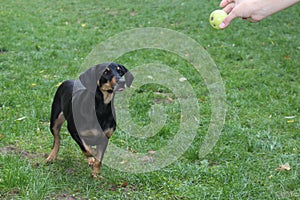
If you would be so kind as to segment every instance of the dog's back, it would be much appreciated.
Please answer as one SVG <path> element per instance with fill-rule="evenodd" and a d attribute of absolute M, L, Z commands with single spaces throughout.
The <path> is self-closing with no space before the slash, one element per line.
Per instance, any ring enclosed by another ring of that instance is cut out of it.
<path fill-rule="evenodd" d="M 51 128 L 53 127 L 56 120 L 61 112 L 65 109 L 69 110 L 68 107 L 69 103 L 70 105 L 72 100 L 72 95 L 73 87 L 75 80 L 66 80 L 68 81 L 64 81 L 58 88 L 55 94 L 52 105 L 50 120 L 50 129 L 52 133 L 52 129 Z M 65 117 L 68 112 L 64 112 Z M 72 110 L 69 111 L 72 112 Z"/>

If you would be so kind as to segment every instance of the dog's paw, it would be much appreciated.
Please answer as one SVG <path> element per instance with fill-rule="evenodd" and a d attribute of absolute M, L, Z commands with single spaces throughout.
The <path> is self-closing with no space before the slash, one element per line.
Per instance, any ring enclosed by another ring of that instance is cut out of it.
<path fill-rule="evenodd" d="M 47 164 L 48 163 L 51 163 L 55 161 L 56 157 L 50 154 L 46 159 Z"/>
<path fill-rule="evenodd" d="M 95 162 L 95 158 L 93 157 L 89 157 L 87 158 L 88 166 L 93 167 L 93 166 Z"/>
<path fill-rule="evenodd" d="M 91 176 L 93 179 L 100 179 L 101 180 L 105 178 L 98 173 L 92 173 Z"/>

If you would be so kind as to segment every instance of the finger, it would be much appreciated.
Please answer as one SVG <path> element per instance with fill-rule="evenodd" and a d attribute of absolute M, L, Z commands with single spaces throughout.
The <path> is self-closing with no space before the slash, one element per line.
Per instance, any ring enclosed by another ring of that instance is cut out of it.
<path fill-rule="evenodd" d="M 233 9 L 235 7 L 235 3 L 231 3 L 229 4 L 222 9 L 227 13 L 230 13 Z"/>
<path fill-rule="evenodd" d="M 219 6 L 223 8 L 224 7 L 228 5 L 229 4 L 234 2 L 234 0 L 223 0 L 221 1 Z"/>
<path fill-rule="evenodd" d="M 226 28 L 231 22 L 233 19 L 237 17 L 234 13 L 230 12 L 232 13 L 229 13 L 229 14 L 223 21 L 220 25 L 219 27 L 222 29 Z"/>
<path fill-rule="evenodd" d="M 248 21 L 252 23 L 258 22 L 258 20 L 254 20 L 253 18 L 247 18 Z"/>

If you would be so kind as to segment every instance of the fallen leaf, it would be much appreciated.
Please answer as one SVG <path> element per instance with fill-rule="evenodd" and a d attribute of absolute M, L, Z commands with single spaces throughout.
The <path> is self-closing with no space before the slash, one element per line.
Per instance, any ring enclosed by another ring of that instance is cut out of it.
<path fill-rule="evenodd" d="M 134 11 L 130 13 L 130 16 L 136 16 L 138 13 L 135 11 Z"/>
<path fill-rule="evenodd" d="M 204 98 L 199 98 L 197 99 L 201 102 L 205 102 L 207 100 Z"/>
<path fill-rule="evenodd" d="M 129 182 L 124 181 L 121 186 L 123 187 L 127 187 L 128 183 Z"/>
<path fill-rule="evenodd" d="M 133 153 L 136 153 L 137 151 L 128 146 L 126 147 L 126 151 Z"/>
<path fill-rule="evenodd" d="M 182 77 L 178 79 L 180 80 L 178 81 L 183 82 L 187 80 L 185 77 Z"/>
<path fill-rule="evenodd" d="M 275 169 L 277 171 L 286 171 L 284 170 L 288 171 L 292 169 L 291 168 L 289 164 L 290 163 L 284 163 L 286 164 L 282 165 Z"/>
<path fill-rule="evenodd" d="M 142 163 L 148 163 L 153 162 L 153 158 L 150 156 L 145 156 L 141 158 Z"/>
<path fill-rule="evenodd" d="M 16 121 L 21 121 L 25 119 L 27 117 L 25 116 L 23 117 L 17 118 Z"/>
<path fill-rule="evenodd" d="M 273 177 L 273 175 L 268 176 L 269 179 L 272 179 Z"/>
<path fill-rule="evenodd" d="M 126 162 L 127 161 L 123 160 L 119 163 L 121 164 L 125 164 Z"/>
<path fill-rule="evenodd" d="M 294 123 L 296 121 L 294 120 L 287 120 L 287 123 Z"/>
<path fill-rule="evenodd" d="M 156 153 L 155 152 L 154 150 L 150 150 L 149 149 L 148 154 L 152 155 Z"/>
<path fill-rule="evenodd" d="M 296 116 L 285 116 L 286 119 L 292 119 L 296 118 Z"/>

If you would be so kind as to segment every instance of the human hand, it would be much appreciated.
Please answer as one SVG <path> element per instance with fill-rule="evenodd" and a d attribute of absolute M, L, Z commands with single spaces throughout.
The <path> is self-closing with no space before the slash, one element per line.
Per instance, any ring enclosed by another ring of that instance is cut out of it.
<path fill-rule="evenodd" d="M 300 1 L 300 0 L 222 0 L 220 3 L 220 7 L 222 7 L 225 12 L 229 14 L 228 15 L 223 21 L 220 25 L 220 28 L 223 29 L 227 27 L 231 22 L 234 19 L 238 17 L 248 20 L 252 22 L 257 22 L 267 17 L 296 3 Z"/>
<path fill-rule="evenodd" d="M 238 17 L 241 17 L 242 19 L 246 19 L 252 22 L 257 22 L 261 20 L 267 16 L 267 14 L 263 12 L 266 10 L 260 10 L 261 5 L 259 4 L 265 0 L 222 0 L 220 4 L 220 5 L 223 9 L 228 15 L 223 21 L 220 25 L 220 28 L 225 28 L 230 24 L 232 20 Z"/>

